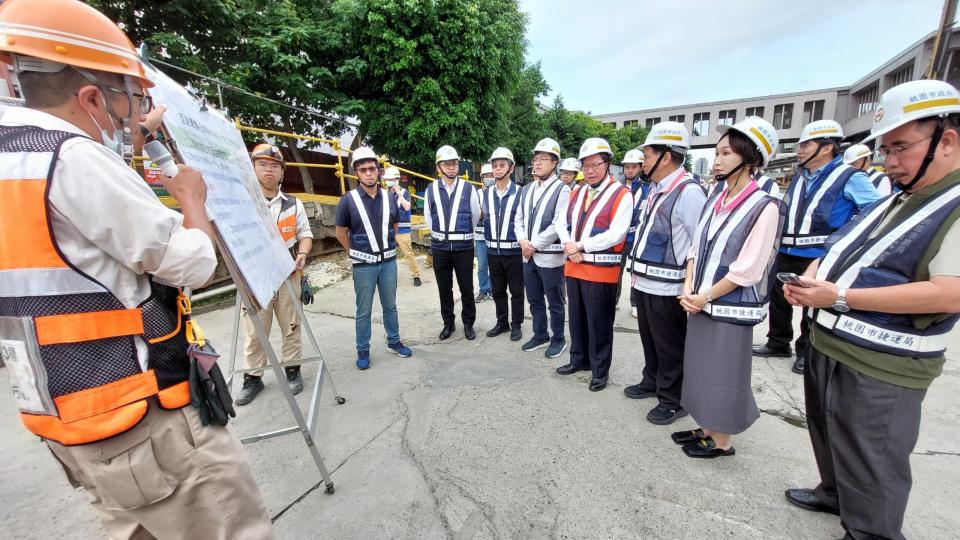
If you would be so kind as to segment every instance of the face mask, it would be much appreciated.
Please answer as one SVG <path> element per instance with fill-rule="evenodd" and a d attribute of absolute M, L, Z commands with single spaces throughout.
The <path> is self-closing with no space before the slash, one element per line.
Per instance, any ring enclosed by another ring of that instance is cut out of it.
<path fill-rule="evenodd" d="M 101 128 L 99 124 L 92 115 L 88 111 L 88 114 L 96 126 L 100 131 L 103 145 L 120 156 L 124 156 L 123 132 L 117 129 L 113 122 L 112 118 L 110 118 L 111 126 L 113 129 L 112 134 L 108 134 L 107 130 Z"/>
<path fill-rule="evenodd" d="M 489 187 L 493 186 L 496 182 L 496 179 L 492 177 L 486 177 L 482 179 L 482 180 L 485 187 Z"/>
<path fill-rule="evenodd" d="M 387 188 L 391 188 L 391 189 L 399 185 L 397 180 L 386 180 L 385 183 Z"/>

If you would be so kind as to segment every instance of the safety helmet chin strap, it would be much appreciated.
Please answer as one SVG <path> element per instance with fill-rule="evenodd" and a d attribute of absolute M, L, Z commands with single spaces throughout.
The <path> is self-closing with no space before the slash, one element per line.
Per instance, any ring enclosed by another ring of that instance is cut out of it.
<path fill-rule="evenodd" d="M 740 171 L 746 167 L 746 161 L 741 161 L 741 163 L 731 171 L 726 174 L 716 175 L 715 178 L 718 182 L 725 181 L 729 178 L 733 177 Z"/>
<path fill-rule="evenodd" d="M 658 157 L 654 164 L 649 173 L 644 174 L 641 167 L 641 175 L 645 177 L 648 180 L 652 178 L 655 172 L 661 163 L 665 155 L 670 151 L 668 146 L 668 149 L 661 153 Z"/>
<path fill-rule="evenodd" d="M 801 171 L 806 168 L 809 163 L 818 156 L 823 147 L 828 143 L 829 139 L 817 139 L 816 142 L 817 146 L 817 150 L 811 155 L 812 156 L 798 165 Z"/>
<path fill-rule="evenodd" d="M 908 191 L 925 175 L 928 168 L 935 156 L 935 152 L 940 142 L 945 129 L 945 119 L 941 118 L 938 123 L 929 143 L 927 152 L 916 174 L 911 181 L 905 184 L 896 181 L 897 186 L 903 190 Z"/>

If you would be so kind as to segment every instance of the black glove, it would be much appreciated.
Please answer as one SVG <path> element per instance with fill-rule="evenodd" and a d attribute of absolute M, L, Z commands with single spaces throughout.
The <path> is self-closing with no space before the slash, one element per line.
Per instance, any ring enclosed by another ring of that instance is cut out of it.
<path fill-rule="evenodd" d="M 314 297 L 313 290 L 308 281 L 306 275 L 301 275 L 301 300 L 302 304 L 307 305 L 313 303 Z"/>
<path fill-rule="evenodd" d="M 189 384 L 192 406 L 198 409 L 203 426 L 214 424 L 224 426 L 228 423 L 230 417 L 236 417 L 228 386 L 216 361 L 219 356 L 207 341 L 202 348 L 192 343 L 187 351 L 190 361 Z"/>

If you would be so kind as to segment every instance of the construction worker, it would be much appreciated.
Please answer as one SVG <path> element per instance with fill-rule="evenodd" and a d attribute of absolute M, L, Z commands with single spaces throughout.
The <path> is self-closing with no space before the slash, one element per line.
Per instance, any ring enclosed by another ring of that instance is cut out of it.
<path fill-rule="evenodd" d="M 476 317 L 476 310 L 472 274 L 474 254 L 474 230 L 480 218 L 480 207 L 478 191 L 468 182 L 457 176 L 459 169 L 459 157 L 453 146 L 445 145 L 437 150 L 435 159 L 438 179 L 425 190 L 424 220 L 431 228 L 431 248 L 434 260 L 434 271 L 438 289 L 443 327 L 439 335 L 440 340 L 448 339 L 455 328 L 454 301 L 452 287 L 455 273 L 461 296 L 461 319 L 464 326 L 464 336 L 469 340 L 475 339 L 476 333 L 473 327 Z"/>
<path fill-rule="evenodd" d="M 828 236 L 848 222 L 859 210 L 881 198 L 865 173 L 843 163 L 839 148 L 843 135 L 841 126 L 833 120 L 818 120 L 804 127 L 797 146 L 799 165 L 784 198 L 788 211 L 776 264 L 777 272 L 802 274 L 811 262 L 824 255 L 824 243 Z M 790 357 L 794 332 L 791 306 L 783 296 L 783 284 L 778 281 L 771 296 L 769 326 L 766 343 L 753 346 L 753 355 L 763 357 Z M 796 358 L 792 370 L 803 375 L 809 332 L 809 322 L 803 316 L 800 326 L 800 335 L 795 345 Z"/>
<path fill-rule="evenodd" d="M 0 50 L 17 74 L 26 105 L 8 109 L 0 120 L 0 160 L 4 164 L 0 192 L 0 347 L 24 426 L 45 441 L 73 487 L 86 490 L 109 538 L 273 538 L 272 526 L 239 440 L 224 426 L 231 408 L 228 391 L 218 367 L 206 372 L 188 354 L 188 342 L 200 346 L 189 317 L 189 302 L 176 287 L 202 287 L 212 278 L 216 265 L 212 226 L 205 213 L 206 185 L 199 172 L 183 164 L 175 178 L 164 178 L 164 186 L 180 205 L 180 213 L 165 208 L 125 159 L 159 128 L 162 110 L 151 111 L 150 83 L 133 45 L 116 24 L 90 6 L 76 0 L 8 0 L 0 6 Z M 38 519 L 56 519 L 63 509 L 55 502 L 36 514 Z M 189 377 L 202 374 L 213 379 L 214 394 L 204 385 L 190 386 Z"/>
<path fill-rule="evenodd" d="M 298 301 L 301 293 L 301 275 L 308 255 L 312 249 L 313 235 L 303 204 L 299 199 L 281 191 L 286 163 L 278 148 L 268 143 L 261 143 L 252 148 L 251 157 L 260 187 L 268 208 L 276 222 L 282 238 L 295 261 L 295 270 L 290 279 L 298 298 L 292 298 L 286 287 L 281 287 L 266 306 L 257 315 L 269 335 L 274 317 L 278 323 L 282 338 L 282 355 L 284 363 L 300 361 L 302 356 L 301 324 L 294 302 Z M 267 366 L 267 356 L 257 336 L 250 314 L 244 307 L 245 346 L 244 351 L 246 368 L 261 368 L 257 371 L 245 373 L 242 387 L 235 401 L 236 406 L 244 406 L 251 403 L 264 388 L 262 369 Z M 287 385 L 294 395 L 299 394 L 304 387 L 299 365 L 285 367 Z"/>
<path fill-rule="evenodd" d="M 630 188 L 634 201 L 634 208 L 626 240 L 626 246 L 632 246 L 635 232 L 641 211 L 641 203 L 645 200 L 650 184 L 642 175 L 642 166 L 644 159 L 642 151 L 638 149 L 633 149 L 626 152 L 621 164 L 623 169 L 624 179 L 624 185 Z M 638 318 L 637 308 L 632 293 L 630 299 L 632 318 Z M 622 276 L 618 283 L 616 299 L 618 305 L 621 294 L 622 282 Z M 621 277 L 627 261 L 627 257 L 623 257 L 621 261 Z"/>
<path fill-rule="evenodd" d="M 640 383 L 626 387 L 623 394 L 632 399 L 657 398 L 658 403 L 645 417 L 654 425 L 667 425 L 688 414 L 682 406 L 683 364 L 687 327 L 687 315 L 677 299 L 683 292 L 687 258 L 706 199 L 705 193 L 697 181 L 683 168 L 684 158 L 690 146 L 689 133 L 681 122 L 660 122 L 651 128 L 641 149 L 644 154 L 644 174 L 651 184 L 639 218 L 634 242 L 627 252 L 628 262 L 626 267 L 631 273 L 632 295 L 637 306 L 639 331 L 644 353 L 643 377 Z"/>
<path fill-rule="evenodd" d="M 568 298 L 571 340 L 570 362 L 556 370 L 558 374 L 569 375 L 580 371 L 592 370 L 592 378 L 589 389 L 595 392 L 606 388 L 612 356 L 616 285 L 620 275 L 620 261 L 632 214 L 633 202 L 630 190 L 615 180 L 609 172 L 613 153 L 608 142 L 601 138 L 589 138 L 581 145 L 579 156 L 587 184 L 572 192 L 564 222 L 569 238 L 565 238 L 564 248 L 567 258 L 565 272 Z"/>
<path fill-rule="evenodd" d="M 409 191 L 400 186 L 400 172 L 398 168 L 391 166 L 384 171 L 384 184 L 389 192 L 396 196 L 399 207 L 397 230 L 395 237 L 398 246 L 407 261 L 409 271 L 413 279 L 414 286 L 418 287 L 422 285 L 419 265 L 412 247 L 411 236 L 411 214 L 412 201 Z"/>
<path fill-rule="evenodd" d="M 519 341 L 522 337 L 522 325 L 524 317 L 524 277 L 520 245 L 515 232 L 515 218 L 520 204 L 519 189 L 512 180 L 515 164 L 513 153 L 505 147 L 498 147 L 493 152 L 490 159 L 495 184 L 486 188 L 482 196 L 482 216 L 493 298 L 495 303 L 497 323 L 486 333 L 487 337 L 494 337 L 510 331 L 510 341 Z M 508 288 L 510 298 L 509 309 L 507 299 Z"/>
<path fill-rule="evenodd" d="M 475 303 L 481 303 L 490 298 L 492 289 L 490 278 L 487 244 L 485 238 L 485 221 L 482 216 L 474 230 L 475 236 L 475 248 L 477 264 L 477 270 L 479 291 L 475 299 Z M 493 173 L 492 167 L 490 163 L 484 163 L 481 167 L 481 173 L 480 178 L 483 185 L 480 195 L 482 199 L 490 188 L 496 183 Z M 483 208 L 481 204 L 481 213 Z"/>
<path fill-rule="evenodd" d="M 960 132 L 960 91 L 939 80 L 917 80 L 896 86 L 882 94 L 868 141 L 877 140 L 889 176 L 902 191 L 867 209 L 826 241 L 825 255 L 808 268 L 800 285 L 787 285 L 786 298 L 795 305 L 813 309 L 810 353 L 804 375 L 807 421 L 821 481 L 814 489 L 787 489 L 787 501 L 806 510 L 838 514 L 847 538 L 904 539 L 901 529 L 911 487 L 910 459 L 919 435 L 922 403 L 928 387 L 943 371 L 946 344 L 960 315 Z"/>
<path fill-rule="evenodd" d="M 872 163 L 873 151 L 871 148 L 863 144 L 855 144 L 848 148 L 844 153 L 843 162 L 857 169 L 865 172 L 873 185 L 881 196 L 888 196 L 892 191 L 892 183 L 887 174 L 874 168 Z"/>
<path fill-rule="evenodd" d="M 557 178 L 557 167 L 560 157 L 560 145 L 552 138 L 544 138 L 536 144 L 533 150 L 532 173 L 534 181 L 522 188 L 520 195 L 520 207 L 517 212 L 514 225 L 523 260 L 524 285 L 533 321 L 533 336 L 520 348 L 526 353 L 546 347 L 544 355 L 548 358 L 557 358 L 566 350 L 563 271 L 564 259 L 562 238 L 569 239 L 564 220 L 570 197 L 569 184 L 580 166 L 578 160 L 569 157 L 561 168 L 561 175 L 567 175 L 571 180 L 565 182 Z M 547 312 L 549 308 L 549 332 Z"/>
<path fill-rule="evenodd" d="M 586 184 L 586 183 L 583 171 L 581 170 L 576 174 L 575 178 L 576 186 L 582 186 Z"/>
<path fill-rule="evenodd" d="M 351 260 L 356 304 L 355 321 L 357 357 L 356 367 L 362 371 L 371 367 L 370 348 L 372 307 L 375 291 L 379 294 L 388 349 L 402 358 L 412 357 L 412 350 L 401 341 L 399 330 L 399 319 L 396 304 L 397 278 L 396 251 L 397 244 L 395 238 L 400 217 L 399 196 L 380 187 L 381 162 L 370 147 L 360 147 L 352 152 L 351 167 L 358 178 L 358 186 L 341 198 L 338 204 L 335 222 L 337 239 L 348 253 Z"/>
<path fill-rule="evenodd" d="M 559 172 L 560 180 L 571 189 L 576 186 L 575 182 L 581 169 L 580 162 L 575 158 L 566 158 L 560 163 Z"/>

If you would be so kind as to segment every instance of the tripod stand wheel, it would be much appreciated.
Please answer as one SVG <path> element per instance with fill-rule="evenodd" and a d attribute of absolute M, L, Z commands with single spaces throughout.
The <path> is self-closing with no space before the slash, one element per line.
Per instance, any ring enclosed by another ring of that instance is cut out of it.
<path fill-rule="evenodd" d="M 341 396 L 337 396 L 335 399 L 335 400 L 338 405 L 342 405 L 343 404 L 347 401 L 346 400 L 345 398 Z"/>

